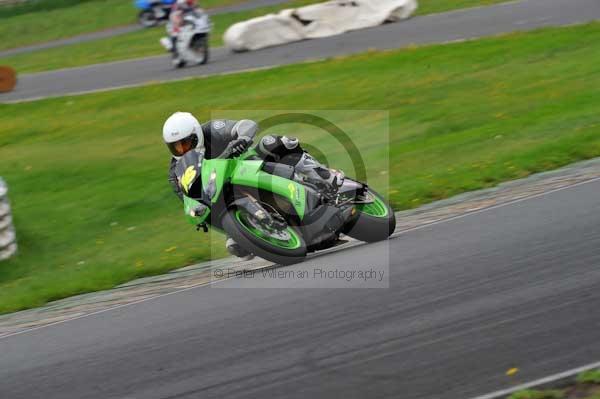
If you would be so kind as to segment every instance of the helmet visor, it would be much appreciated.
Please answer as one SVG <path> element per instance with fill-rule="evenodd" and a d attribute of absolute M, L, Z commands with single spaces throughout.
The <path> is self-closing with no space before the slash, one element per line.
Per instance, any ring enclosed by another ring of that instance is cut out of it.
<path fill-rule="evenodd" d="M 169 149 L 173 155 L 178 157 L 182 156 L 189 151 L 194 148 L 194 136 L 192 135 L 185 138 L 172 143 L 166 143 Z"/>

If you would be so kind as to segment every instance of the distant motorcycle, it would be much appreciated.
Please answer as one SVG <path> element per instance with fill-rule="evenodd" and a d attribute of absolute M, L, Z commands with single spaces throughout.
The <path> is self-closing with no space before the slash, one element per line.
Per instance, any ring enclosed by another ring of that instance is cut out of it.
<path fill-rule="evenodd" d="M 167 51 L 173 52 L 173 63 L 176 68 L 181 68 L 187 64 L 194 65 L 207 64 L 209 57 L 209 36 L 212 26 L 209 16 L 202 10 L 198 9 L 192 13 L 187 14 L 183 18 L 183 24 L 177 36 L 176 45 L 176 52 L 173 51 L 173 44 L 169 37 L 160 38 L 160 42 Z M 172 27 L 170 23 L 167 26 L 167 33 L 172 36 Z"/>
<path fill-rule="evenodd" d="M 145 27 L 151 27 L 156 26 L 159 22 L 168 20 L 171 9 L 176 0 L 135 0 L 134 4 L 140 11 L 138 15 L 138 20 L 141 25 Z"/>

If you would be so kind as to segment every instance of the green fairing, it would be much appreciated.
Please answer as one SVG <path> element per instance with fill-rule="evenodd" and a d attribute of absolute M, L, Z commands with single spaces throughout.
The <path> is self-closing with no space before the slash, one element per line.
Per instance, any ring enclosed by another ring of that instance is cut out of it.
<path fill-rule="evenodd" d="M 301 220 L 304 216 L 306 200 L 306 192 L 304 187 L 296 182 L 277 176 L 267 173 L 261 170 L 262 161 L 238 159 L 212 159 L 203 161 L 201 169 L 201 178 L 203 189 L 206 192 L 210 184 L 211 173 L 215 172 L 215 193 L 211 200 L 212 204 L 216 202 L 221 194 L 226 180 L 230 179 L 231 183 L 235 185 L 257 188 L 277 194 L 289 200 Z M 197 225 L 207 219 L 209 212 L 200 217 L 194 217 L 190 216 L 190 211 L 201 203 L 188 197 L 184 197 L 184 210 L 191 224 Z"/>
<path fill-rule="evenodd" d="M 202 185 L 205 192 L 208 188 L 210 183 L 210 178 L 213 171 L 215 172 L 215 185 L 216 191 L 210 202 L 215 203 L 218 199 L 222 191 L 225 179 L 229 177 L 231 173 L 231 169 L 233 169 L 238 161 L 230 159 L 213 159 L 209 160 L 203 160 L 201 171 Z"/>
<path fill-rule="evenodd" d="M 200 202 L 193 199 L 184 195 L 183 200 L 184 198 L 184 211 L 186 215 L 189 222 L 194 225 L 197 225 L 205 221 L 210 213 L 210 208 L 203 215 L 198 217 L 194 216 L 191 216 L 191 211 L 201 204 Z"/>
<path fill-rule="evenodd" d="M 277 194 L 289 200 L 294 207 L 298 216 L 302 219 L 304 217 L 306 200 L 306 192 L 304 187 L 296 182 L 277 176 L 265 172 L 261 170 L 262 161 L 241 161 L 238 164 L 232 176 L 232 183 L 236 185 L 253 187 Z"/>

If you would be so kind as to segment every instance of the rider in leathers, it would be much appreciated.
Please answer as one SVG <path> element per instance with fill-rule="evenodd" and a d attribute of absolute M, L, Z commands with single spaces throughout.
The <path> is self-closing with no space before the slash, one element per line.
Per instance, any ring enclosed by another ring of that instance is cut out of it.
<path fill-rule="evenodd" d="M 177 0 L 173 6 L 169 17 L 170 27 L 170 33 L 169 31 L 172 46 L 171 50 L 173 53 L 173 64 L 178 65 L 181 61 L 177 49 L 177 38 L 183 24 L 183 20 L 185 15 L 192 13 L 199 7 L 195 0 Z"/>
<path fill-rule="evenodd" d="M 239 155 L 248 149 L 253 142 L 259 128 L 256 122 L 249 120 L 212 120 L 202 124 L 190 113 L 182 112 L 175 112 L 165 123 L 163 129 L 163 138 L 173 156 L 171 160 L 169 171 L 169 182 L 178 197 L 183 200 L 183 193 L 175 172 L 176 161 L 187 152 L 191 150 L 202 152 L 207 160 L 219 157 L 231 143 L 232 156 Z M 266 161 L 283 163 L 294 167 L 296 174 L 304 180 L 326 189 L 335 189 L 336 177 L 329 169 L 318 162 L 302 149 L 297 139 L 284 136 L 268 135 L 263 137 L 255 148 L 258 155 Z M 228 251 L 233 255 L 240 257 L 250 257 L 251 255 L 243 249 L 232 239 L 228 238 L 226 244 Z"/>

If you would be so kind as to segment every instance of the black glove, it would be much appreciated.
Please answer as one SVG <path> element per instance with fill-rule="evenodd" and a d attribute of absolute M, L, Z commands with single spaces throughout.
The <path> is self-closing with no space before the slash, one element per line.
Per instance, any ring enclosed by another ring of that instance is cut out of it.
<path fill-rule="evenodd" d="M 207 206 L 203 204 L 200 204 L 191 210 L 191 211 L 190 215 L 193 216 L 198 217 L 204 215 L 208 208 Z"/>
<path fill-rule="evenodd" d="M 252 143 L 252 139 L 248 137 L 244 136 L 241 137 L 231 142 L 230 147 L 232 156 L 238 156 L 243 153 L 249 148 Z"/>

